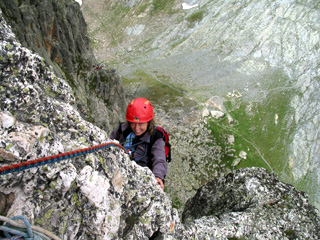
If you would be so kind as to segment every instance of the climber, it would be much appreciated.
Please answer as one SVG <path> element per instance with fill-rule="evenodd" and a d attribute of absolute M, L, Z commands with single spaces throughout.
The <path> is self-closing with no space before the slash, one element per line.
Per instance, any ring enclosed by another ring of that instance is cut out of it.
<path fill-rule="evenodd" d="M 145 167 L 149 167 L 155 176 L 156 181 L 164 191 L 164 179 L 167 173 L 167 163 L 165 153 L 165 143 L 160 132 L 155 130 L 155 124 L 153 106 L 147 99 L 141 98 L 136 98 L 127 105 L 126 118 L 127 122 L 122 123 L 112 131 L 110 138 L 118 140 L 125 148 L 131 159 L 135 161 L 138 165 Z"/>
<path fill-rule="evenodd" d="M 95 70 L 99 70 L 102 69 L 102 65 L 98 64 L 94 64 L 93 67 Z"/>

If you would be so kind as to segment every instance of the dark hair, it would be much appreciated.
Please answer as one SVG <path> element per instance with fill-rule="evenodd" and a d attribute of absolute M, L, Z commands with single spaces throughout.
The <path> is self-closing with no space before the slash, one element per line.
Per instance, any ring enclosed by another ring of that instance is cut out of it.
<path fill-rule="evenodd" d="M 153 119 L 149 122 L 148 126 L 148 130 L 151 135 L 154 133 L 154 129 L 156 125 L 155 120 Z"/>

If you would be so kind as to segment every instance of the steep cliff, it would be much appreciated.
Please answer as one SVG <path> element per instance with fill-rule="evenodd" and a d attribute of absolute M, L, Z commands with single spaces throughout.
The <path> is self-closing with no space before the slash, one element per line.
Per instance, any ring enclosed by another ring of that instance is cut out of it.
<path fill-rule="evenodd" d="M 23 46 L 28 48 L 36 52 L 41 56 L 52 66 L 55 73 L 58 77 L 62 77 L 67 80 L 74 94 L 77 106 L 83 117 L 98 126 L 110 131 L 120 119 L 122 119 L 125 108 L 125 103 L 121 79 L 114 71 L 106 68 L 96 70 L 94 66 L 97 62 L 90 47 L 89 40 L 87 33 L 87 27 L 78 3 L 74 1 L 57 1 L 53 0 L 37 1 L 10 1 L 0 0 L 0 6 L 7 21 L 13 27 L 12 29 Z"/>
<path fill-rule="evenodd" d="M 0 214 L 9 217 L 21 215 L 27 218 L 32 225 L 41 226 L 62 239 L 190 239 L 217 238 L 222 239 L 239 238 L 290 239 L 294 237 L 305 239 L 319 239 L 319 220 L 313 207 L 308 202 L 307 197 L 290 186 L 280 182 L 275 176 L 262 169 L 247 169 L 234 172 L 216 179 L 201 188 L 193 199 L 189 201 L 183 215 L 185 224 L 181 222 L 176 209 L 172 208 L 171 201 L 156 183 L 152 172 L 147 168 L 143 168 L 132 162 L 120 147 L 113 146 L 96 152 L 85 151 L 85 155 L 77 155 L 70 159 L 40 166 L 0 176 Z M 43 58 L 20 44 L 3 18 L 0 11 L 0 47 L 1 51 L 0 64 L 1 68 L 0 97 L 0 167 L 78 149 L 84 149 L 111 141 L 106 132 L 82 118 L 76 106 L 75 98 L 70 87 L 64 79 L 55 75 L 51 66 L 46 63 Z M 255 224 L 258 215 L 259 225 Z"/>

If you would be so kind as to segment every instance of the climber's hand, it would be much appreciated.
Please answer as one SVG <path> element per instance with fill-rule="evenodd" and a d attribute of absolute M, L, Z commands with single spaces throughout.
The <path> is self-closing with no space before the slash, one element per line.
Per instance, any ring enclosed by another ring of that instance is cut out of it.
<path fill-rule="evenodd" d="M 156 177 L 155 178 L 157 182 L 157 184 L 160 184 L 160 186 L 164 192 L 164 186 L 163 182 L 160 178 Z"/>

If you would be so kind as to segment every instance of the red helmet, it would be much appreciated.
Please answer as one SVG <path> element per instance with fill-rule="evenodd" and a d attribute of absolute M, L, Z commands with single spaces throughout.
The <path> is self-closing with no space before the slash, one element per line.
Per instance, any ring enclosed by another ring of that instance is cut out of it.
<path fill-rule="evenodd" d="M 154 115 L 153 108 L 152 104 L 147 99 L 143 98 L 137 98 L 133 100 L 132 100 L 128 105 L 126 113 L 126 120 L 130 122 L 143 123 L 148 122 L 153 119 Z"/>

